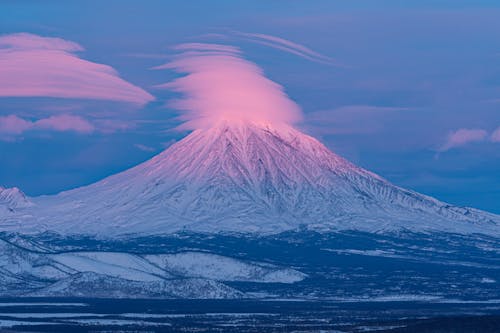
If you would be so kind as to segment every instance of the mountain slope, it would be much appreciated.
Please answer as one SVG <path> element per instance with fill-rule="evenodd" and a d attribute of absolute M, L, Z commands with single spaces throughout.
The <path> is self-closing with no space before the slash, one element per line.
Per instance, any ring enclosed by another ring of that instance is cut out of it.
<path fill-rule="evenodd" d="M 400 188 L 374 174 L 356 166 L 330 151 L 318 141 L 288 126 L 279 127 L 249 123 L 222 122 L 211 129 L 197 130 L 152 159 L 131 169 L 91 185 L 51 196 L 32 198 L 35 206 L 26 208 L 15 216 L 3 220 L 1 229 L 31 232 L 50 230 L 65 234 L 91 234 L 103 237 L 130 234 L 143 235 L 176 232 L 186 230 L 197 232 L 278 233 L 299 228 L 305 228 L 322 231 L 353 229 L 362 231 L 379 232 L 401 230 L 499 234 L 500 216 L 468 208 L 456 207 L 417 193 Z"/>
<path fill-rule="evenodd" d="M 219 298 L 228 298 L 242 297 L 242 293 L 224 284 L 226 282 L 280 283 L 290 284 L 302 281 L 308 276 L 298 271 L 266 263 L 244 261 L 229 257 L 200 252 L 183 252 L 164 254 L 134 254 L 123 252 L 97 251 L 75 251 L 54 253 L 49 250 L 35 251 L 25 248 L 19 238 L 13 238 L 6 241 L 0 238 L 0 296 L 82 296 L 105 297 L 122 297 Z"/>
<path fill-rule="evenodd" d="M 0 186 L 0 209 L 7 210 L 13 212 L 14 210 L 32 206 L 32 204 L 25 194 L 16 187 L 12 188 L 4 188 Z"/>

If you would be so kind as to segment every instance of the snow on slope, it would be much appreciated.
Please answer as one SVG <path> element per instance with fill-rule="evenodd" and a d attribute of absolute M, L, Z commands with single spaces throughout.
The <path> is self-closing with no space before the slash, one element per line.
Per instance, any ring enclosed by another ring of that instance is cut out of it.
<path fill-rule="evenodd" d="M 29 207 L 33 205 L 28 199 L 22 191 L 15 187 L 13 188 L 4 188 L 0 186 L 0 209 L 11 211 L 11 212 L 19 208 Z"/>
<path fill-rule="evenodd" d="M 75 272 L 91 272 L 125 279 L 133 281 L 157 281 L 172 277 L 167 272 L 152 265 L 143 259 L 137 256 L 125 253 L 99 252 L 78 252 L 74 253 L 65 253 L 53 255 L 49 255 L 50 259 L 70 269 Z"/>
<path fill-rule="evenodd" d="M 158 281 L 136 281 L 90 272 L 77 273 L 46 287 L 23 294 L 23 296 L 34 297 L 81 297 L 104 298 L 189 298 L 209 299 L 240 298 L 244 295 L 235 289 L 213 280 L 191 279 L 178 279 Z"/>
<path fill-rule="evenodd" d="M 278 269 L 274 266 L 268 265 L 245 263 L 232 258 L 207 253 L 197 252 L 185 252 L 177 254 L 151 255 L 145 257 L 148 261 L 156 263 L 160 267 L 164 267 L 173 273 L 185 276 L 212 279 L 222 281 L 242 281 L 255 282 L 278 283 L 292 283 L 300 281 L 304 279 L 306 275 L 295 270 L 291 269 Z"/>
<path fill-rule="evenodd" d="M 252 123 L 222 123 L 210 129 L 197 130 L 152 159 L 129 170 L 112 176 L 92 185 L 61 193 L 56 196 L 47 196 L 32 199 L 36 206 L 27 208 L 16 216 L 2 219 L 0 230 L 37 233 L 47 229 L 65 234 L 90 234 L 102 237 L 171 233 L 188 230 L 196 232 L 277 233 L 302 227 L 322 231 L 353 229 L 372 232 L 381 232 L 399 230 L 426 231 L 442 231 L 462 233 L 481 233 L 499 235 L 500 216 L 469 208 L 455 207 L 426 196 L 400 188 L 372 173 L 360 168 L 331 152 L 317 140 L 288 126 L 279 127 Z"/>
<path fill-rule="evenodd" d="M 32 276 L 38 279 L 57 279 L 78 273 L 89 272 L 135 281 L 158 281 L 180 277 L 197 278 L 225 281 L 247 281 L 265 283 L 293 283 L 303 280 L 306 276 L 302 273 L 295 270 L 261 263 L 246 262 L 228 257 L 198 252 L 183 252 L 172 254 L 139 255 L 115 252 L 72 252 L 52 254 L 48 253 L 34 253 L 4 241 L 0 239 L 0 249 L 3 254 L 0 258 L 0 270 L 19 276 Z"/>
<path fill-rule="evenodd" d="M 305 279 L 306 275 L 295 270 L 256 262 L 247 262 L 227 257 L 207 253 L 183 252 L 173 254 L 141 255 L 113 252 L 83 252 L 49 253 L 32 252 L 0 239 L 0 296 L 78 296 L 101 297 L 139 297 L 232 298 L 244 296 L 241 292 L 224 284 L 223 281 L 232 281 L 266 283 L 294 283 Z"/>

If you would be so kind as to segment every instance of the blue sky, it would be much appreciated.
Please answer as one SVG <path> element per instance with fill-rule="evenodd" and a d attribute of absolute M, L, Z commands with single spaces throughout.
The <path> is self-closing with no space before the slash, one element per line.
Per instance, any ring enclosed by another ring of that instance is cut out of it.
<path fill-rule="evenodd" d="M 400 185 L 455 204 L 471 206 L 500 213 L 500 144 L 494 134 L 500 125 L 500 3 L 496 1 L 454 1 L 130 1 L 1 1 L 0 6 L 0 34 L 7 35 L 23 32 L 45 37 L 55 37 L 77 43 L 86 49 L 77 53 L 81 59 L 110 66 L 119 73 L 120 78 L 153 96 L 155 100 L 136 105 L 125 102 L 84 98 L 30 97 L 0 96 L 0 117 L 15 115 L 29 120 L 33 130 L 0 135 L 0 185 L 6 187 L 17 186 L 30 195 L 50 194 L 90 183 L 139 163 L 153 156 L 187 134 L 172 129 L 178 125 L 177 111 L 165 105 L 176 94 L 156 87 L 180 75 L 169 71 L 151 69 L 166 62 L 175 53 L 171 48 L 177 44 L 198 42 L 231 45 L 241 48 L 245 58 L 263 68 L 267 77 L 283 86 L 288 96 L 301 106 L 305 118 L 298 126 L 308 133 L 318 138 L 334 151 Z M 278 37 L 304 46 L 334 60 L 331 65 L 315 61 L 243 38 L 235 32 L 255 33 Z M 92 131 L 63 131 L 36 125 L 36 120 L 47 119 L 62 112 L 88 119 L 97 127 Z M 9 78 L 0 76 L 0 89 L 9 84 Z"/>

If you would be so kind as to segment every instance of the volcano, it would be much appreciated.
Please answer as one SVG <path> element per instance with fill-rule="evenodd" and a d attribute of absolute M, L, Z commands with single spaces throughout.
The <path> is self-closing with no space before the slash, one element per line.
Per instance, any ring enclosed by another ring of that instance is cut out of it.
<path fill-rule="evenodd" d="M 120 298 L 291 298 L 355 300 L 366 299 L 429 300 L 463 299 L 488 302 L 500 298 L 500 289 L 494 276 L 499 276 L 498 250 L 499 216 L 470 208 L 457 207 L 394 185 L 380 177 L 353 164 L 333 153 L 317 140 L 291 127 L 247 122 L 223 121 L 210 128 L 196 130 L 149 161 L 93 184 L 51 196 L 28 198 L 18 189 L 0 189 L 0 296 Z"/>
<path fill-rule="evenodd" d="M 465 234 L 474 233 L 498 235 L 500 216 L 470 208 L 453 206 L 424 195 L 398 187 L 375 174 L 356 166 L 332 152 L 317 140 L 287 125 L 276 126 L 245 122 L 223 121 L 211 128 L 196 130 L 157 156 L 129 170 L 109 177 L 97 183 L 55 195 L 28 199 L 23 196 L 7 223 L 3 222 L 1 227 L 31 232 L 50 231 L 65 234 L 84 234 L 101 236 L 166 234 L 184 231 L 211 233 L 242 233 L 277 234 L 286 231 L 301 229 L 320 231 L 353 230 L 372 232 L 390 232 L 399 230 L 452 232 Z"/>
<path fill-rule="evenodd" d="M 371 232 L 387 232 L 399 230 L 494 234 L 498 236 L 500 218 L 496 215 L 465 207 L 457 207 L 394 185 L 382 178 L 349 162 L 332 152 L 317 140 L 287 125 L 275 126 L 244 122 L 222 122 L 211 128 L 197 130 L 152 159 L 124 172 L 112 176 L 92 185 L 50 196 L 27 199 L 18 190 L 4 196 L 16 210 L 19 224 L 14 214 L 9 215 L 10 226 L 24 230 L 48 230 L 66 234 L 84 234 L 110 236 L 164 234 L 186 231 L 215 233 L 219 232 L 275 234 L 299 228 L 318 231 L 355 230 Z M 14 201 L 15 196 L 22 198 Z"/>

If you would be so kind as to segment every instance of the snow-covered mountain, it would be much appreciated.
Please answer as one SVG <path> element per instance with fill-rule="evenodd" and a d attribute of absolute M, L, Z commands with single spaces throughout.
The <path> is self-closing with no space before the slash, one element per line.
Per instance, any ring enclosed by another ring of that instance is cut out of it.
<path fill-rule="evenodd" d="M 498 299 L 499 245 L 500 216 L 469 208 L 456 207 L 394 185 L 380 177 L 356 166 L 333 153 L 315 139 L 288 126 L 274 126 L 251 123 L 223 122 L 213 128 L 197 130 L 152 159 L 133 168 L 91 185 L 51 196 L 27 198 L 17 189 L 0 189 L 0 296 L 53 296 L 169 298 L 308 298 L 364 299 L 368 298 L 425 299 Z"/>
<path fill-rule="evenodd" d="M 376 175 L 356 166 L 332 152 L 317 140 L 289 126 L 276 126 L 239 122 L 222 122 L 213 128 L 196 130 L 185 138 L 150 160 L 124 172 L 112 176 L 92 185 L 61 193 L 55 196 L 46 196 L 30 199 L 35 205 L 27 205 L 20 211 L 0 220 L 0 229 L 33 233 L 49 230 L 64 234 L 90 234 L 104 237 L 129 234 L 140 235 L 165 234 L 183 231 L 216 233 L 223 232 L 274 234 L 299 228 L 320 231 L 351 230 L 379 232 L 402 230 L 467 233 L 500 234 L 500 216 L 469 208 L 457 207 L 396 186 Z"/>

